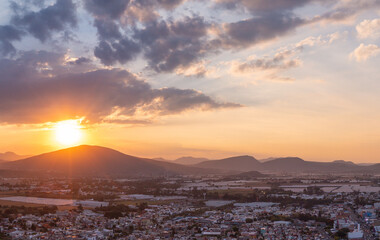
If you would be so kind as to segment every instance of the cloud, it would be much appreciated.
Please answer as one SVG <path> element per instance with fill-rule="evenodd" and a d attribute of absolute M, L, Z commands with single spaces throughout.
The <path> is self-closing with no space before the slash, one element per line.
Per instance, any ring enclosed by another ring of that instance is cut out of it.
<path fill-rule="evenodd" d="M 358 38 L 362 39 L 371 38 L 379 38 L 380 36 L 380 19 L 375 19 L 371 20 L 364 20 L 359 24 L 356 26 L 356 30 L 358 35 Z"/>
<path fill-rule="evenodd" d="M 70 0 L 57 0 L 55 4 L 47 7 L 37 12 L 26 12 L 21 15 L 17 15 L 13 17 L 12 22 L 15 25 L 24 29 L 33 36 L 43 42 L 50 38 L 53 32 L 62 31 L 69 27 L 75 27 L 77 23 L 76 12 L 76 5 Z"/>
<path fill-rule="evenodd" d="M 24 33 L 20 30 L 11 25 L 1 25 L 0 28 L 0 54 L 4 56 L 11 54 L 16 52 L 16 50 L 12 43 L 13 41 L 17 40 L 21 40 L 22 37 Z"/>
<path fill-rule="evenodd" d="M 239 104 L 219 102 L 200 92 L 192 89 L 184 89 L 170 88 L 154 89 L 146 82 L 125 70 L 117 69 L 101 69 L 85 72 L 73 72 L 65 68 L 64 55 L 56 53 L 42 52 L 26 52 L 19 58 L 14 60 L 4 59 L 0 60 L 0 71 L 2 75 L 0 82 L 0 123 L 19 124 L 53 122 L 67 119 L 84 118 L 91 123 L 112 122 L 123 122 L 140 121 L 138 117 L 145 116 L 144 122 L 162 115 L 178 114 L 190 110 L 208 110 L 235 107 L 239 107 Z"/>
<path fill-rule="evenodd" d="M 358 62 L 363 62 L 367 60 L 371 57 L 377 56 L 380 52 L 380 47 L 374 44 L 372 44 L 366 45 L 362 43 L 349 55 L 350 57 L 350 59 L 354 59 Z"/>

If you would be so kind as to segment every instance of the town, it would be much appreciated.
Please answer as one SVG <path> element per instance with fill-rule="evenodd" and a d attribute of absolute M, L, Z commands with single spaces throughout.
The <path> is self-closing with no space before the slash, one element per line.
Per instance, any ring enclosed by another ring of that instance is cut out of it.
<path fill-rule="evenodd" d="M 263 177 L 242 178 L 210 175 L 212 176 L 175 176 L 156 178 L 109 179 L 101 178 L 2 178 L 0 186 L 0 239 L 84 239 L 88 240 L 109 239 L 331 239 L 379 239 L 380 229 L 380 178 L 376 176 L 288 175 L 270 175 Z"/>

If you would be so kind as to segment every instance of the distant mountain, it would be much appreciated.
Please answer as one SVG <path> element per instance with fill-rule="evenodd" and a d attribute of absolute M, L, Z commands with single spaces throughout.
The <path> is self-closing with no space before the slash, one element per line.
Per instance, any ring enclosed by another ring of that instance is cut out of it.
<path fill-rule="evenodd" d="M 182 157 L 177 159 L 172 162 L 185 165 L 192 165 L 197 164 L 201 162 L 207 161 L 211 161 L 209 159 L 205 158 L 196 158 L 189 156 L 185 157 Z"/>
<path fill-rule="evenodd" d="M 15 154 L 17 153 L 11 152 L 6 152 L 4 153 L 0 153 L 0 159 L 6 161 L 13 161 L 29 157 L 30 156 L 25 156 Z"/>
<path fill-rule="evenodd" d="M 238 157 L 234 157 L 218 160 L 211 160 L 205 161 L 194 165 L 192 166 L 204 168 L 217 169 L 227 171 L 250 171 L 259 169 L 261 165 L 261 163 L 253 157 L 251 156 L 236 156 Z"/>
<path fill-rule="evenodd" d="M 380 164 L 376 164 L 369 166 L 363 166 L 347 161 L 339 160 L 331 162 L 318 162 L 306 161 L 297 157 L 292 157 L 278 158 L 271 160 L 261 162 L 250 156 L 240 156 L 219 160 L 201 162 L 192 166 L 216 169 L 227 171 L 238 171 L 242 172 L 253 171 L 257 171 L 269 173 L 367 173 L 380 174 Z"/>
<path fill-rule="evenodd" d="M 158 176 L 184 174 L 206 174 L 214 171 L 187 166 L 178 164 L 159 161 L 127 155 L 112 149 L 103 147 L 82 145 L 82 146 L 73 147 L 39 155 L 16 161 L 2 163 L 0 167 L 3 169 L 8 169 L 20 171 L 40 171 L 63 174 L 70 176 L 107 176 L 111 177 L 132 176 Z"/>
<path fill-rule="evenodd" d="M 332 162 L 316 162 L 306 161 L 302 159 L 295 157 L 288 157 L 284 158 L 280 158 L 270 161 L 266 162 L 262 164 L 262 169 L 267 171 L 280 172 L 306 172 L 310 173 L 315 172 L 329 173 L 334 172 L 356 172 L 361 170 L 365 171 L 367 170 L 353 163 L 340 160 Z"/>

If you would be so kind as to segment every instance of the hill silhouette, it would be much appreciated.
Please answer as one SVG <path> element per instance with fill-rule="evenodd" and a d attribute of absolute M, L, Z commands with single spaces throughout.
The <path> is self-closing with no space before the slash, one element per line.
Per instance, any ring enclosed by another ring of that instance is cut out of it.
<path fill-rule="evenodd" d="M 193 174 L 206 173 L 207 170 L 190 167 L 172 163 L 164 162 L 143 158 L 134 157 L 106 147 L 82 145 L 81 146 L 73 147 L 43 154 L 15 161 L 1 164 L 1 168 L 22 171 L 46 171 L 54 173 L 63 173 L 68 176 L 107 176 L 111 177 L 126 176 L 157 176 L 183 174 Z"/>

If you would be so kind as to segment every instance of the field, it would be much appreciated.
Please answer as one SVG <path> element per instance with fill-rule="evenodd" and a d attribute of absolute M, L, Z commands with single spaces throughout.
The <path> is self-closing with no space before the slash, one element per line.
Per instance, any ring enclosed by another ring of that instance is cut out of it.
<path fill-rule="evenodd" d="M 13 206 L 17 206 L 34 207 L 43 207 L 48 205 L 38 204 L 30 203 L 20 202 L 4 200 L 0 200 L 0 207 L 1 205 L 0 209 L 5 206 L 9 206 L 8 207 Z M 59 211 L 72 210 L 78 208 L 75 206 L 57 206 Z"/>

